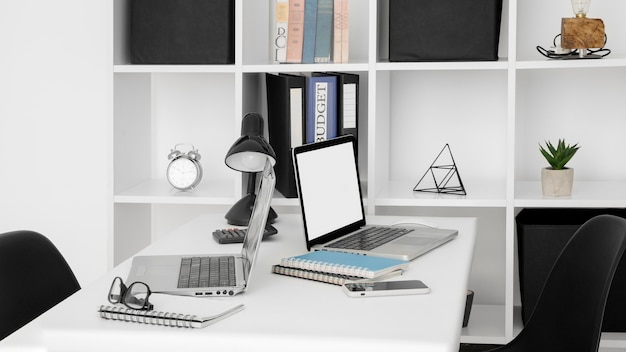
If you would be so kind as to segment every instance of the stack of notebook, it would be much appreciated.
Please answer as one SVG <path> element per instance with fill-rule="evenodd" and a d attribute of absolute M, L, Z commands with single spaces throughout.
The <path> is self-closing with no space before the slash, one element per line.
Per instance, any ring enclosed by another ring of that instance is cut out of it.
<path fill-rule="evenodd" d="M 354 254 L 350 253 L 325 251 L 315 251 L 293 257 L 283 258 L 280 264 L 272 266 L 272 272 L 278 274 L 317 281 L 338 285 L 341 285 L 348 281 L 373 280 L 379 280 L 399 275 L 408 267 L 409 262 L 404 260 Z"/>

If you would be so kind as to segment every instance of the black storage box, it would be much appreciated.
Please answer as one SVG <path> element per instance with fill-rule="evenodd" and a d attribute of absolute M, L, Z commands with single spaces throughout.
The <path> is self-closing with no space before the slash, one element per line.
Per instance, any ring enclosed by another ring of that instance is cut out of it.
<path fill-rule="evenodd" d="M 516 216 L 519 262 L 520 292 L 522 307 L 522 322 L 526 323 L 533 311 L 542 288 L 555 261 L 567 242 L 583 223 L 595 216 L 603 214 L 610 214 L 626 218 L 626 209 L 550 208 L 552 209 L 524 209 Z M 609 332 L 626 332 L 626 278 L 626 263 L 623 259 L 619 265 L 613 280 L 606 307 L 602 331 Z"/>
<path fill-rule="evenodd" d="M 494 61 L 498 59 L 498 53 L 502 8 L 502 0 L 389 0 L 389 61 Z"/>
<path fill-rule="evenodd" d="M 130 29 L 131 37 L 131 64 L 234 64 L 234 0 L 132 0 Z"/>

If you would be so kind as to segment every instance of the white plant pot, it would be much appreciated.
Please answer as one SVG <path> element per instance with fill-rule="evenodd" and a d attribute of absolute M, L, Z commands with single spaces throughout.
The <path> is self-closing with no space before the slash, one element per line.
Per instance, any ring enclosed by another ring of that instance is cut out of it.
<path fill-rule="evenodd" d="M 570 196 L 572 192 L 574 171 L 574 168 L 567 168 L 560 170 L 555 170 L 551 168 L 543 168 L 541 172 L 542 187 L 543 195 L 549 197 L 553 197 Z"/>

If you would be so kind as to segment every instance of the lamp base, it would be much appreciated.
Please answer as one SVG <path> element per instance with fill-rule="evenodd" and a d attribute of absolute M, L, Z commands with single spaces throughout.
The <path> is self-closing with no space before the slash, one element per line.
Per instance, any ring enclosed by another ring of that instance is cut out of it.
<path fill-rule="evenodd" d="M 256 198 L 256 195 L 252 193 L 249 193 L 242 198 L 232 206 L 230 210 L 226 213 L 225 217 L 229 225 L 240 226 L 248 226 L 251 215 Z M 274 222 L 278 216 L 276 212 L 270 207 L 268 215 L 267 223 L 270 224 Z"/>

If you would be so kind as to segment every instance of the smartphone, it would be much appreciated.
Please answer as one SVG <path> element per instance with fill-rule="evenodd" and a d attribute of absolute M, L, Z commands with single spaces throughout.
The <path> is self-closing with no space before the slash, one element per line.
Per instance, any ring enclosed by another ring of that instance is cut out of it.
<path fill-rule="evenodd" d="M 402 295 L 425 294 L 430 292 L 430 288 L 421 281 L 419 280 L 401 280 L 397 281 L 364 282 L 345 283 L 342 287 L 346 294 L 351 297 L 361 297 L 384 296 Z"/>

